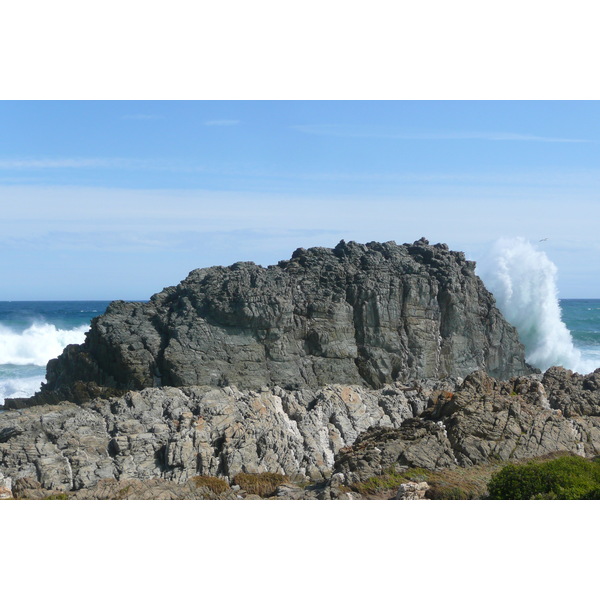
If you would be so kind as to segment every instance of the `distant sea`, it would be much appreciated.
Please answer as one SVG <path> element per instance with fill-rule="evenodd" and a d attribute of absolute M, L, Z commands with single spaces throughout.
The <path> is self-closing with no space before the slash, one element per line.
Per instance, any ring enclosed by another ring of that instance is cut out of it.
<path fill-rule="evenodd" d="M 45 368 L 48 361 L 60 354 L 66 345 L 82 343 L 93 318 L 103 313 L 108 305 L 109 301 L 63 301 L 33 302 L 16 301 L 12 302 L 0 302 L 0 405 L 6 397 L 29 397 L 39 390 L 45 378 Z M 574 348 L 580 353 L 583 360 L 594 368 L 600 367 L 600 300 L 570 300 L 560 300 L 562 319 L 570 331 Z"/>

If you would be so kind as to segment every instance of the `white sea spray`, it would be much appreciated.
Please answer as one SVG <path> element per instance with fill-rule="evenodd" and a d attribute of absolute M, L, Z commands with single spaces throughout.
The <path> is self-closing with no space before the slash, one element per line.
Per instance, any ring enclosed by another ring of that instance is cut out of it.
<path fill-rule="evenodd" d="M 504 238 L 497 241 L 489 254 L 478 261 L 477 273 L 495 297 L 499 308 L 507 320 L 517 328 L 520 338 L 525 347 L 527 362 L 543 371 L 553 365 L 560 366 L 582 373 L 587 373 L 600 366 L 597 362 L 584 359 L 580 351 L 574 347 L 572 336 L 562 319 L 557 286 L 557 267 L 544 252 L 523 238 Z"/>
<path fill-rule="evenodd" d="M 89 325 L 84 325 L 71 329 L 58 329 L 55 325 L 47 323 L 34 323 L 22 332 L 20 332 L 0 324 L 0 364 L 27 365 L 45 366 L 49 360 L 60 355 L 66 345 L 83 343 L 86 331 L 89 329 Z"/>
<path fill-rule="evenodd" d="M 15 378 L 4 380 L 0 380 L 0 406 L 2 405 L 5 398 L 25 398 L 30 397 L 40 390 L 41 384 L 46 380 L 42 375 L 38 376 L 23 378 Z"/>

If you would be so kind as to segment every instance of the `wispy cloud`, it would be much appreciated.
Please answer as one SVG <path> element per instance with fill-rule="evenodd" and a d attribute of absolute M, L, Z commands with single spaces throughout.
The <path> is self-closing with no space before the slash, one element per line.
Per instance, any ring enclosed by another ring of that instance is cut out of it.
<path fill-rule="evenodd" d="M 127 258 L 143 254 L 152 256 L 152 269 L 147 269 L 148 295 L 167 282 L 177 282 L 192 268 L 245 260 L 271 264 L 289 255 L 295 247 L 313 245 L 332 246 L 342 238 L 365 242 L 372 240 L 406 242 L 425 236 L 433 242 L 442 241 L 456 249 L 471 250 L 502 235 L 526 237 L 535 241 L 548 236 L 553 248 L 567 244 L 580 248 L 567 269 L 579 269 L 581 252 L 589 259 L 588 264 L 598 265 L 598 250 L 588 241 L 596 239 L 596 224 L 600 218 L 600 204 L 593 192 L 579 192 L 573 188 L 538 192 L 520 189 L 474 188 L 470 185 L 441 187 L 435 190 L 421 188 L 383 196 L 356 193 L 344 195 L 289 193 L 251 193 L 247 191 L 183 190 L 143 190 L 62 186 L 12 186 L 0 186 L 0 200 L 3 234 L 0 238 L 0 256 L 36 252 L 41 265 L 47 258 L 65 265 L 65 285 L 77 286 L 71 265 L 77 263 L 84 252 L 119 252 L 119 260 L 97 259 L 103 254 L 90 254 L 99 268 L 104 269 L 102 282 L 120 281 L 123 289 L 129 289 L 132 269 L 140 269 L 139 264 Z M 581 287 L 588 294 L 599 294 L 588 282 L 599 281 L 596 271 L 581 273 Z M 15 272 L 12 261 L 0 261 L 0 281 L 14 280 Z M 139 292 L 141 282 L 131 286 L 131 297 L 146 297 Z M 571 286 L 562 293 L 574 295 L 577 288 Z M 570 218 L 564 218 L 564 208 L 567 204 Z"/>
<path fill-rule="evenodd" d="M 302 133 L 313 135 L 354 138 L 388 139 L 409 140 L 470 140 L 499 141 L 519 141 L 565 143 L 589 143 L 595 140 L 567 138 L 508 132 L 420 132 L 402 133 L 367 131 L 357 131 L 338 125 L 296 125 L 291 128 Z"/>
<path fill-rule="evenodd" d="M 205 127 L 206 126 L 234 126 L 239 124 L 240 122 L 239 120 L 227 119 L 220 119 L 218 120 L 209 120 L 204 122 Z"/>
<path fill-rule="evenodd" d="M 123 166 L 129 162 L 123 159 L 105 158 L 41 158 L 33 159 L 29 158 L 21 159 L 16 159 L 0 159 L 0 169 L 6 170 L 19 169 L 49 169 L 72 168 L 110 168 L 118 166 Z"/>
<path fill-rule="evenodd" d="M 132 115 L 125 115 L 121 117 L 124 120 L 155 120 L 162 119 L 163 117 L 159 115 L 149 114 L 134 114 Z"/>
<path fill-rule="evenodd" d="M 0 170 L 41 170 L 64 169 L 144 169 L 148 168 L 170 170 L 177 170 L 180 165 L 166 161 L 111 157 L 103 158 L 99 157 L 87 158 L 72 157 L 70 158 L 55 158 L 43 157 L 41 158 L 8 158 L 0 159 Z"/>

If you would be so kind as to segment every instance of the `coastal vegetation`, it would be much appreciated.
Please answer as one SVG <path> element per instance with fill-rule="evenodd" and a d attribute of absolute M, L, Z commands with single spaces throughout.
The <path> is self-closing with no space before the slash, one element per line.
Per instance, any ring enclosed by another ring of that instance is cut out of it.
<path fill-rule="evenodd" d="M 565 500 L 600 499 L 600 457 L 591 460 L 574 455 L 560 457 L 546 462 L 533 461 L 522 465 L 507 465 L 491 478 L 489 486 L 489 499 L 506 500 L 550 499 Z"/>

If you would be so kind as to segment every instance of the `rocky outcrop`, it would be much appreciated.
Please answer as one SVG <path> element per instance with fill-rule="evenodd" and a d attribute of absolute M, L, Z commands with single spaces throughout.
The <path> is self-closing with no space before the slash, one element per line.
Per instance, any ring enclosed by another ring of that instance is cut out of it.
<path fill-rule="evenodd" d="M 566 417 L 577 416 L 595 416 L 600 417 L 600 369 L 586 375 L 582 375 L 559 367 L 552 367 L 544 373 L 542 381 L 548 397 L 548 401 L 551 407 L 560 410 Z"/>
<path fill-rule="evenodd" d="M 343 449 L 338 455 L 334 468 L 336 474 L 343 474 L 342 481 L 346 484 L 352 484 L 385 474 L 398 468 L 415 467 L 433 469 L 453 468 L 457 463 L 443 425 L 430 421 L 412 419 L 407 421 L 399 428 L 380 427 L 371 429 L 359 436 L 354 445 Z"/>
<path fill-rule="evenodd" d="M 410 483 L 401 484 L 395 498 L 397 500 L 421 500 L 426 499 L 425 496 L 430 486 L 425 482 L 408 482 Z"/>
<path fill-rule="evenodd" d="M 72 403 L 34 406 L 27 409 L 0 412 L 0 472 L 14 480 L 27 477 L 35 479 L 46 489 L 65 491 L 90 487 L 102 479 L 145 479 L 160 478 L 182 483 L 197 475 L 231 477 L 241 472 L 254 473 L 269 472 L 323 479 L 330 474 L 338 450 L 354 442 L 359 434 L 372 426 L 398 427 L 405 419 L 415 417 L 426 408 L 432 389 L 423 382 L 407 390 L 397 383 L 377 391 L 351 386 L 332 385 L 314 391 L 306 390 L 289 391 L 279 388 L 243 392 L 234 387 L 147 388 L 107 400 L 99 399 L 79 406 Z"/>
<path fill-rule="evenodd" d="M 435 470 L 456 466 L 466 467 L 483 464 L 493 461 L 515 461 L 564 452 L 593 457 L 600 454 L 600 417 L 589 414 L 588 407 L 600 403 L 600 389 L 593 392 L 585 387 L 591 376 L 577 376 L 562 368 L 554 367 L 551 386 L 560 381 L 569 386 L 574 399 L 573 405 L 569 405 L 567 397 L 550 387 L 550 394 L 538 376 L 519 377 L 507 382 L 496 381 L 483 372 L 472 373 L 455 391 L 433 394 L 430 407 L 421 414 L 419 419 L 406 420 L 399 428 L 373 428 L 360 435 L 352 446 L 344 449 L 338 454 L 333 473 L 340 474 L 346 483 L 354 483 L 380 476 L 395 470 L 414 467 Z M 550 407 L 560 400 L 565 403 L 566 411 Z"/>
<path fill-rule="evenodd" d="M 0 485 L 20 497 L 46 497 L 50 491 L 92 498 L 129 493 L 110 481 L 160 481 L 132 488 L 132 497 L 190 498 L 210 495 L 187 484 L 197 477 L 220 477 L 231 485 L 232 499 L 240 495 L 232 484 L 238 473 L 282 473 L 292 480 L 279 486 L 274 498 L 352 498 L 355 490 L 346 487 L 375 477 L 412 468 L 436 470 L 531 458 L 558 452 L 569 452 L 591 457 L 600 454 L 600 417 L 588 412 L 600 399 L 600 390 L 589 390 L 589 378 L 578 378 L 568 371 L 556 369 L 547 390 L 540 375 L 522 376 L 502 383 L 479 371 L 462 380 L 419 380 L 407 385 L 395 383 L 376 390 L 354 386 L 330 385 L 314 390 L 288 390 L 278 387 L 243 392 L 232 386 L 217 388 L 205 386 L 149 388 L 108 399 L 101 398 L 79 405 L 67 402 L 0 412 Z M 552 402 L 567 402 L 556 390 L 568 384 L 576 402 L 564 409 L 552 408 Z M 298 480 L 314 482 L 312 489 L 294 484 Z M 586 397 L 586 404 L 579 403 L 578 397 Z"/>
<path fill-rule="evenodd" d="M 291 259 L 266 268 L 249 263 L 195 270 L 176 287 L 167 288 L 146 303 L 114 301 L 103 315 L 95 319 L 83 345 L 67 347 L 61 356 L 49 363 L 42 399 L 77 399 L 77 382 L 127 390 L 159 386 L 207 385 L 225 387 L 232 385 L 249 389 L 278 385 L 287 389 L 316 388 L 333 382 L 379 388 L 390 382 L 426 378 L 462 377 L 479 368 L 498 378 L 530 373 L 515 329 L 502 318 L 491 295 L 474 272 L 474 265 L 460 252 L 449 251 L 445 244 L 430 245 L 424 238 L 412 244 L 340 242 L 335 248 L 296 249 Z M 89 398 L 84 384 L 83 400 Z"/>

